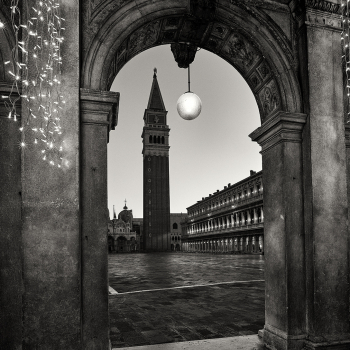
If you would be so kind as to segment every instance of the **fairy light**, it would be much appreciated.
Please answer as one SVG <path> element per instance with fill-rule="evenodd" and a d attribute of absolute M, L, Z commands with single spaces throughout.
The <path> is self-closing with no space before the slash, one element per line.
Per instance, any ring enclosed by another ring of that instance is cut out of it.
<path fill-rule="evenodd" d="M 36 1 L 31 8 L 28 0 L 10 0 L 10 6 L 12 31 L 15 39 L 15 44 L 12 50 L 12 60 L 4 62 L 7 72 L 12 79 L 12 87 L 9 93 L 0 97 L 8 111 L 8 118 L 16 122 L 19 115 L 18 105 L 22 104 L 21 113 L 22 124 L 19 129 L 21 136 L 20 146 L 24 148 L 33 142 L 34 148 L 39 147 L 39 153 L 43 147 L 43 159 L 51 165 L 59 168 L 63 165 L 62 152 L 64 145 L 62 139 L 63 130 L 60 124 L 62 111 L 66 102 L 61 92 L 61 68 L 62 62 L 61 47 L 64 42 L 63 31 L 66 29 L 61 26 L 66 20 L 60 16 L 60 6 L 61 0 L 46 0 Z M 4 22 L 0 21 L 0 30 L 9 30 Z M 20 19 L 25 17 L 21 13 L 21 8 L 25 9 L 27 18 L 25 22 Z"/>
<path fill-rule="evenodd" d="M 341 41 L 343 49 L 343 57 L 342 55 L 343 62 L 343 66 L 345 70 L 346 80 L 346 94 L 345 98 L 347 99 L 346 108 L 346 122 L 349 123 L 350 121 L 350 55 L 349 51 L 350 39 L 350 25 L 349 8 L 349 4 L 350 0 L 341 0 L 341 22 L 342 24 Z"/>

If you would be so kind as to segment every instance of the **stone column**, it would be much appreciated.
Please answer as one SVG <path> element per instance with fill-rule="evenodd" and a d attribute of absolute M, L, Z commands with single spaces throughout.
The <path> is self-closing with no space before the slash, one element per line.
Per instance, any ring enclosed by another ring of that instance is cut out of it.
<path fill-rule="evenodd" d="M 307 9 L 307 21 L 300 37 L 306 42 L 300 43 L 306 48 L 301 58 L 305 103 L 309 117 L 303 133 L 305 233 L 306 271 L 306 328 L 308 340 L 305 345 L 309 349 L 315 349 L 326 343 L 329 348 L 334 349 L 350 348 L 349 309 L 349 235 L 347 219 L 348 205 L 346 187 L 346 158 L 344 133 L 342 51 L 339 39 L 341 29 L 339 16 L 335 16 L 330 12 L 321 12 L 315 13 L 314 9 Z"/>
<path fill-rule="evenodd" d="M 252 209 L 254 210 L 254 224 L 257 224 L 258 223 L 258 219 L 257 212 L 256 208 Z"/>
<path fill-rule="evenodd" d="M 249 209 L 247 212 L 247 225 L 250 225 L 251 223 L 251 217 Z"/>
<path fill-rule="evenodd" d="M 264 342 L 270 346 L 280 349 L 301 349 L 304 343 L 306 327 L 305 302 L 305 281 L 304 231 L 303 226 L 304 217 L 303 208 L 303 178 L 302 149 L 301 145 L 302 137 L 302 131 L 306 121 L 306 115 L 278 112 L 249 136 L 262 146 L 262 155 L 264 191 L 264 207 L 266 211 L 266 220 L 264 224 L 264 231 L 266 243 L 265 268 L 265 325 L 263 335 Z"/>
<path fill-rule="evenodd" d="M 81 192 L 80 175 L 80 154 L 79 93 L 80 68 L 79 1 L 66 1 L 61 4 L 61 16 L 65 18 L 65 39 L 62 48 L 62 90 L 66 103 L 61 115 L 62 139 L 66 142 L 62 152 L 63 166 L 59 169 L 43 161 L 41 153 L 29 146 L 22 151 L 22 187 L 21 191 L 22 201 L 22 231 L 21 235 L 22 265 L 22 312 L 21 327 L 13 331 L 22 332 L 21 346 L 15 349 L 82 349 L 81 315 L 83 311 L 81 296 L 81 257 L 80 196 Z M 8 154 L 8 150 L 1 149 L 1 158 Z M 10 346 L 0 347 L 6 349 L 14 349 Z M 1 172 L 10 169 L 3 168 L 1 163 Z M 18 170 L 15 162 L 13 171 Z M 18 191 L 18 184 L 12 189 Z M 15 151 L 11 157 L 17 158 Z M 104 232 L 107 236 L 107 224 Z M 0 290 L 5 287 L 1 283 Z M 16 223 L 14 229 L 19 228 Z M 4 43 L 0 42 L 1 49 Z M 33 0 L 28 5 L 33 5 Z M 5 245 L 1 240 L 0 245 Z M 21 13 L 25 16 L 25 11 Z M 9 204 L 14 204 L 11 200 Z"/>
<path fill-rule="evenodd" d="M 0 140 L 1 150 L 0 157 L 1 161 L 0 180 L 0 251 L 1 263 L 0 286 L 0 349 L 6 349 L 11 343 L 14 349 L 20 349 L 22 345 L 22 295 L 23 291 L 22 282 L 22 237 L 21 230 L 22 226 L 21 221 L 22 194 L 21 177 L 21 150 L 19 146 L 21 139 L 19 128 L 21 124 L 21 104 L 17 105 L 16 108 L 19 116 L 17 122 L 8 118 L 9 112 L 1 101 L 5 101 L 0 97 Z M 11 85 L 1 81 L 0 86 L 0 96 L 9 96 L 11 89 Z M 45 163 L 41 166 L 47 166 Z"/>
<path fill-rule="evenodd" d="M 81 148 L 82 152 L 81 165 L 82 172 L 81 181 L 82 188 L 81 195 L 81 213 L 82 220 L 81 224 L 82 240 L 82 298 L 83 308 L 82 317 L 83 347 L 87 349 L 96 347 L 96 344 L 101 344 L 100 348 L 107 349 L 109 341 L 108 290 L 108 271 L 107 238 L 106 232 L 108 219 L 107 200 L 107 144 L 110 129 L 114 129 L 116 124 L 119 97 L 119 93 L 81 89 L 80 97 L 82 129 L 81 134 Z"/>

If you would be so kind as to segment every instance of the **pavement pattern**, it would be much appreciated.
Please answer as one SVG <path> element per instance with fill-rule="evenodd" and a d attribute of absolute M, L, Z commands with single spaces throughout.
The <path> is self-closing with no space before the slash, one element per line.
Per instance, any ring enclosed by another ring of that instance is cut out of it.
<path fill-rule="evenodd" d="M 142 253 L 109 255 L 109 285 L 119 294 L 109 295 L 110 321 L 110 337 L 114 348 L 227 337 L 257 334 L 264 325 L 264 256 L 253 255 L 207 254 L 178 252 L 176 253 Z"/>

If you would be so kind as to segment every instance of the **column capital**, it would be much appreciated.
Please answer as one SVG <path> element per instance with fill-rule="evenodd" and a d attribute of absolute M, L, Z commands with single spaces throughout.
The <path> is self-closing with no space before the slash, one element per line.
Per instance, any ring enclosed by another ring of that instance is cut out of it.
<path fill-rule="evenodd" d="M 119 102 L 119 98 L 120 94 L 116 92 L 95 90 L 80 88 L 80 95 L 81 119 L 83 124 L 91 124 L 104 125 L 108 127 L 108 131 L 114 130 L 117 124 L 118 118 Z"/>
<path fill-rule="evenodd" d="M 261 154 L 267 151 L 278 144 L 284 142 L 294 142 L 300 143 L 302 140 L 302 132 L 304 125 L 306 122 L 307 115 L 299 113 L 291 113 L 279 111 L 271 118 L 267 120 L 258 128 L 249 135 L 252 140 L 258 142 L 262 149 Z"/>

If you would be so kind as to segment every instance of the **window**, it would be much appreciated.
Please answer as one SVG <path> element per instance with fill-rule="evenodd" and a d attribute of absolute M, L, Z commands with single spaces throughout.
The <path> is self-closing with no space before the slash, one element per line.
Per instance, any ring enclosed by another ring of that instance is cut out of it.
<path fill-rule="evenodd" d="M 162 137 L 162 144 L 166 143 L 165 142 L 165 139 L 163 135 Z"/>
<path fill-rule="evenodd" d="M 149 143 L 152 143 L 152 136 L 150 134 L 149 139 Z"/>
<path fill-rule="evenodd" d="M 173 229 L 178 229 L 178 224 L 176 223 L 173 224 Z"/>

